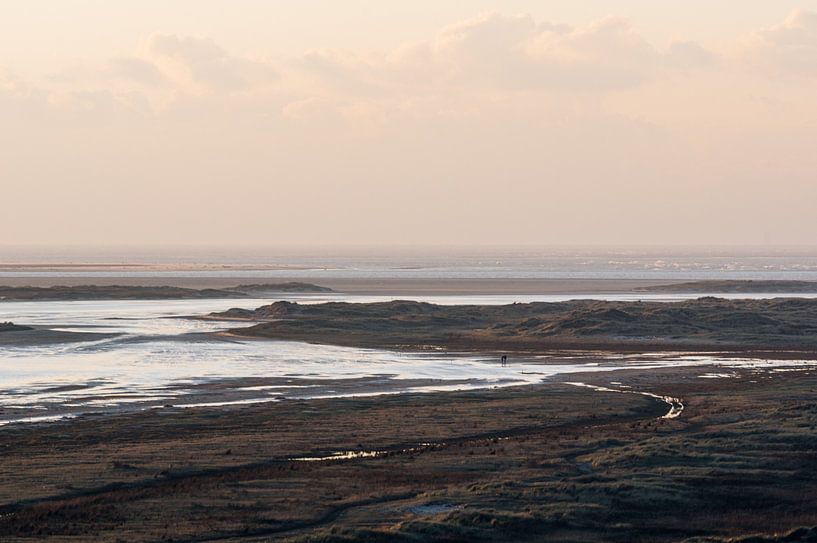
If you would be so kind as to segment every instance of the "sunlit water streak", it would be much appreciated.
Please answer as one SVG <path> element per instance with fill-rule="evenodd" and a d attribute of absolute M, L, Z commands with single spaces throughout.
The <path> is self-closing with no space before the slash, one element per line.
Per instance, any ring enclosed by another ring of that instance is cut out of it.
<path fill-rule="evenodd" d="M 280 341 L 219 341 L 200 334 L 229 328 L 233 323 L 168 317 L 204 314 L 237 306 L 250 308 L 269 303 L 276 299 L 224 300 L 32 302 L 0 302 L 0 319 L 57 329 L 114 333 L 118 336 L 89 342 L 23 347 L 0 347 L 0 426 L 11 421 L 45 421 L 74 414 L 161 407 L 170 404 L 178 407 L 236 405 L 268 401 L 466 389 L 536 383 L 553 376 L 566 373 L 609 371 L 626 367 L 653 368 L 712 365 L 761 371 L 804 367 L 812 362 L 751 360 L 715 354 L 647 353 L 635 356 L 604 353 L 552 353 L 512 360 L 506 368 L 501 366 L 495 356 L 436 352 L 408 353 Z M 576 298 L 566 296 L 424 296 L 419 300 L 447 304 L 505 303 Z M 392 297 L 330 295 L 286 296 L 303 303 L 316 303 L 328 300 L 373 301 Z"/>
<path fill-rule="evenodd" d="M 668 412 L 659 418 L 666 419 L 674 419 L 680 417 L 684 410 L 684 405 L 681 399 L 669 396 L 664 396 L 649 392 L 629 390 L 624 387 L 613 388 L 595 385 L 579 382 L 566 382 L 570 385 L 587 388 L 600 392 L 610 392 L 641 395 L 660 400 L 667 404 L 668 408 Z"/>

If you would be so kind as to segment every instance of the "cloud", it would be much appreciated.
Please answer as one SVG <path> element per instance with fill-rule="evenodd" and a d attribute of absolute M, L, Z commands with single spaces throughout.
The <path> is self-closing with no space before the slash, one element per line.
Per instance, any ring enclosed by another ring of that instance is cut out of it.
<path fill-rule="evenodd" d="M 265 63 L 233 55 L 210 39 L 161 34 L 153 34 L 146 41 L 144 47 L 144 62 L 152 63 L 156 70 L 178 83 L 201 92 L 214 91 L 239 91 L 255 85 L 265 85 L 277 79 L 277 73 L 272 67 Z M 129 67 L 133 70 L 135 64 Z"/>
<path fill-rule="evenodd" d="M 611 17 L 578 26 L 538 21 L 531 16 L 488 13 L 444 27 L 431 38 L 407 44 L 386 52 L 364 53 L 330 49 L 311 51 L 294 58 L 274 62 L 234 53 L 208 38 L 156 33 L 146 37 L 133 55 L 112 58 L 102 64 L 82 63 L 65 70 L 45 91 L 60 94 L 50 100 L 51 105 L 85 112 L 110 106 L 90 107 L 111 97 L 131 109 L 147 102 L 153 112 L 207 107 L 221 101 L 220 110 L 261 108 L 290 119 L 327 120 L 352 124 L 358 121 L 371 127 L 401 116 L 478 115 L 482 106 L 494 103 L 517 109 L 531 106 L 535 111 L 561 100 L 596 100 L 619 91 L 630 91 L 675 72 L 687 72 L 711 64 L 716 56 L 695 42 L 676 43 L 664 50 L 651 45 L 625 20 Z"/>
<path fill-rule="evenodd" d="M 743 52 L 744 60 L 752 67 L 770 75 L 803 78 L 817 78 L 817 12 L 802 10 L 796 10 L 782 23 L 756 33 L 746 46 Z"/>
<path fill-rule="evenodd" d="M 659 75 L 661 57 L 658 51 L 635 32 L 626 20 L 607 18 L 584 27 L 567 29 L 562 27 L 549 26 L 536 33 L 525 45 L 524 50 L 529 56 L 524 68 L 536 77 L 539 84 L 552 87 L 564 86 L 569 89 L 602 91 L 634 87 Z"/>
<path fill-rule="evenodd" d="M 444 27 L 433 39 L 407 45 L 379 57 L 363 57 L 332 51 L 313 52 L 300 59 L 297 65 L 329 86 L 364 89 L 368 92 L 387 92 L 401 87 L 409 89 L 447 88 L 542 92 L 553 91 L 576 91 L 598 93 L 633 88 L 679 68 L 686 70 L 711 63 L 715 56 L 693 41 L 675 44 L 667 51 L 658 50 L 637 33 L 626 20 L 607 18 L 579 27 L 537 21 L 528 15 L 509 16 L 491 13 Z"/>
<path fill-rule="evenodd" d="M 113 59 L 109 62 L 112 74 L 116 77 L 121 77 L 128 80 L 150 86 L 155 86 L 166 82 L 167 80 L 163 73 L 158 69 L 156 65 L 148 61 L 142 59 L 131 57 L 122 57 Z"/>
<path fill-rule="evenodd" d="M 807 209 L 817 189 L 811 178 L 817 157 L 809 152 L 817 134 L 814 90 L 797 79 L 769 85 L 768 70 L 804 75 L 813 58 L 813 14 L 799 12 L 780 25 L 760 31 L 752 39 L 752 58 L 763 70 L 740 71 L 742 59 L 713 52 L 694 42 L 680 41 L 666 47 L 652 44 L 625 20 L 610 18 L 573 26 L 538 21 L 532 17 L 486 14 L 448 26 L 430 37 L 383 52 L 320 50 L 273 62 L 229 50 L 210 39 L 162 34 L 149 35 L 129 56 L 63 63 L 61 76 L 0 74 L 0 171 L 21 204 L 0 217 L 0 227 L 20 231 L 35 241 L 72 236 L 53 226 L 77 221 L 87 239 L 148 240 L 132 219 L 133 210 L 174 220 L 153 222 L 150 240 L 166 241 L 170 231 L 180 243 L 201 238 L 246 242 L 348 240 L 384 243 L 413 231 L 412 241 L 456 241 L 460 230 L 486 242 L 541 242 L 551 236 L 568 236 L 568 242 L 606 241 L 625 234 L 640 242 L 687 241 L 706 240 L 723 224 L 722 201 L 736 208 L 733 239 L 748 240 L 765 224 L 790 221 L 793 239 L 805 239 L 815 224 Z M 497 208 L 514 210 L 505 222 L 488 221 Z M 100 211 L 96 215 L 72 212 L 65 201 Z M 687 214 L 703 205 L 704 216 L 690 224 Z M 300 221 L 305 207 L 320 221 Z M 580 215 L 580 228 L 563 228 Z M 289 202 L 270 213 L 270 202 Z"/>
<path fill-rule="evenodd" d="M 677 68 L 684 70 L 688 70 L 705 67 L 710 67 L 716 65 L 721 62 L 720 56 L 697 43 L 692 41 L 678 41 L 671 43 L 665 54 L 665 59 L 668 65 Z"/>

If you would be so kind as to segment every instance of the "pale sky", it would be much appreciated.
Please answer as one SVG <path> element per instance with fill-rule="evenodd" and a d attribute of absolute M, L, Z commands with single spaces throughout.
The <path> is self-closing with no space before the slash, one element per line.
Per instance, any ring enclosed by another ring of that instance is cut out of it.
<path fill-rule="evenodd" d="M 410 2 L 303 0 L 298 2 L 189 0 L 2 0 L 0 7 L 0 244 L 543 244 L 815 244 L 817 180 L 817 1 L 622 0 L 561 1 L 415 0 Z"/>

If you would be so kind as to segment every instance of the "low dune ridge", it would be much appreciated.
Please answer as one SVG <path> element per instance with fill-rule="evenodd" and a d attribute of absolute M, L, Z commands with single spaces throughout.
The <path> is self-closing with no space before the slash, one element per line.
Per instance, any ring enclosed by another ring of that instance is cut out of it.
<path fill-rule="evenodd" d="M 766 294 L 773 293 L 788 294 L 817 293 L 817 281 L 783 280 L 703 280 L 662 285 L 651 285 L 638 287 L 633 290 L 642 292 L 669 293 L 716 293 L 720 294 L 733 293 L 762 293 Z"/>
<path fill-rule="evenodd" d="M 781 298 L 757 300 L 728 300 L 711 296 L 682 302 L 618 302 L 589 300 L 549 303 L 542 302 L 505 305 L 473 305 L 447 306 L 411 301 L 364 303 L 335 302 L 305 305 L 289 302 L 278 302 L 252 310 L 236 309 L 211 314 L 208 318 L 239 319 L 259 322 L 255 326 L 231 329 L 230 334 L 248 337 L 284 339 L 344 345 L 389 348 L 425 348 L 432 346 L 454 349 L 500 349 L 519 350 L 578 347 L 630 347 L 642 349 L 646 347 L 701 348 L 741 347 L 781 349 L 786 348 L 817 349 L 817 299 Z"/>
<path fill-rule="evenodd" d="M 31 330 L 30 327 L 20 325 L 16 325 L 12 322 L 0 322 L 0 332 L 5 332 L 20 331 Z"/>
<path fill-rule="evenodd" d="M 171 299 L 190 299 L 247 298 L 261 294 L 281 292 L 290 293 L 315 293 L 332 292 L 328 288 L 301 282 L 276 283 L 244 285 L 219 289 L 209 288 L 199 289 L 171 286 L 100 285 L 83 285 L 38 287 L 26 286 L 13 287 L 9 286 L 0 286 L 0 301 L 65 301 L 88 300 Z"/>

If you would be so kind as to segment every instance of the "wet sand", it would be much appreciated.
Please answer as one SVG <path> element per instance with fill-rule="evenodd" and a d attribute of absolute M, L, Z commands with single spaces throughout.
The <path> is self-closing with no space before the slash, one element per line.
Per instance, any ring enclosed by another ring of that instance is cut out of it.
<path fill-rule="evenodd" d="M 0 427 L 40 419 L 53 421 L 63 418 L 121 415 L 153 409 L 190 409 L 200 407 L 219 407 L 240 406 L 296 400 L 313 400 L 322 398 L 363 397 L 438 390 L 492 388 L 482 380 L 464 378 L 460 379 L 406 378 L 394 379 L 389 376 L 373 375 L 365 377 L 312 378 L 308 377 L 251 377 L 214 379 L 193 383 L 183 381 L 149 389 L 98 391 L 99 381 L 92 380 L 64 385 L 58 384 L 37 390 L 38 399 L 35 403 L 0 404 Z M 496 382 L 495 386 L 510 386 L 527 382 L 516 377 Z M 71 396 L 58 397 L 67 393 Z"/>
<path fill-rule="evenodd" d="M 817 526 L 817 461 L 815 437 L 817 376 L 813 370 L 784 371 L 731 370 L 729 378 L 701 378 L 707 368 L 570 375 L 570 380 L 611 389 L 598 391 L 563 383 L 479 391 L 284 402 L 236 407 L 150 410 L 138 413 L 93 416 L 55 423 L 7 427 L 0 431 L 0 538 L 4 541 L 56 540 L 61 541 L 384 541 L 680 541 L 705 536 L 714 542 L 755 533 L 785 533 L 801 526 Z M 667 419 L 668 405 L 660 398 L 621 391 L 634 391 L 679 398 L 685 408 L 678 418 Z M 815 532 L 804 531 L 784 541 L 810 541 Z"/>

